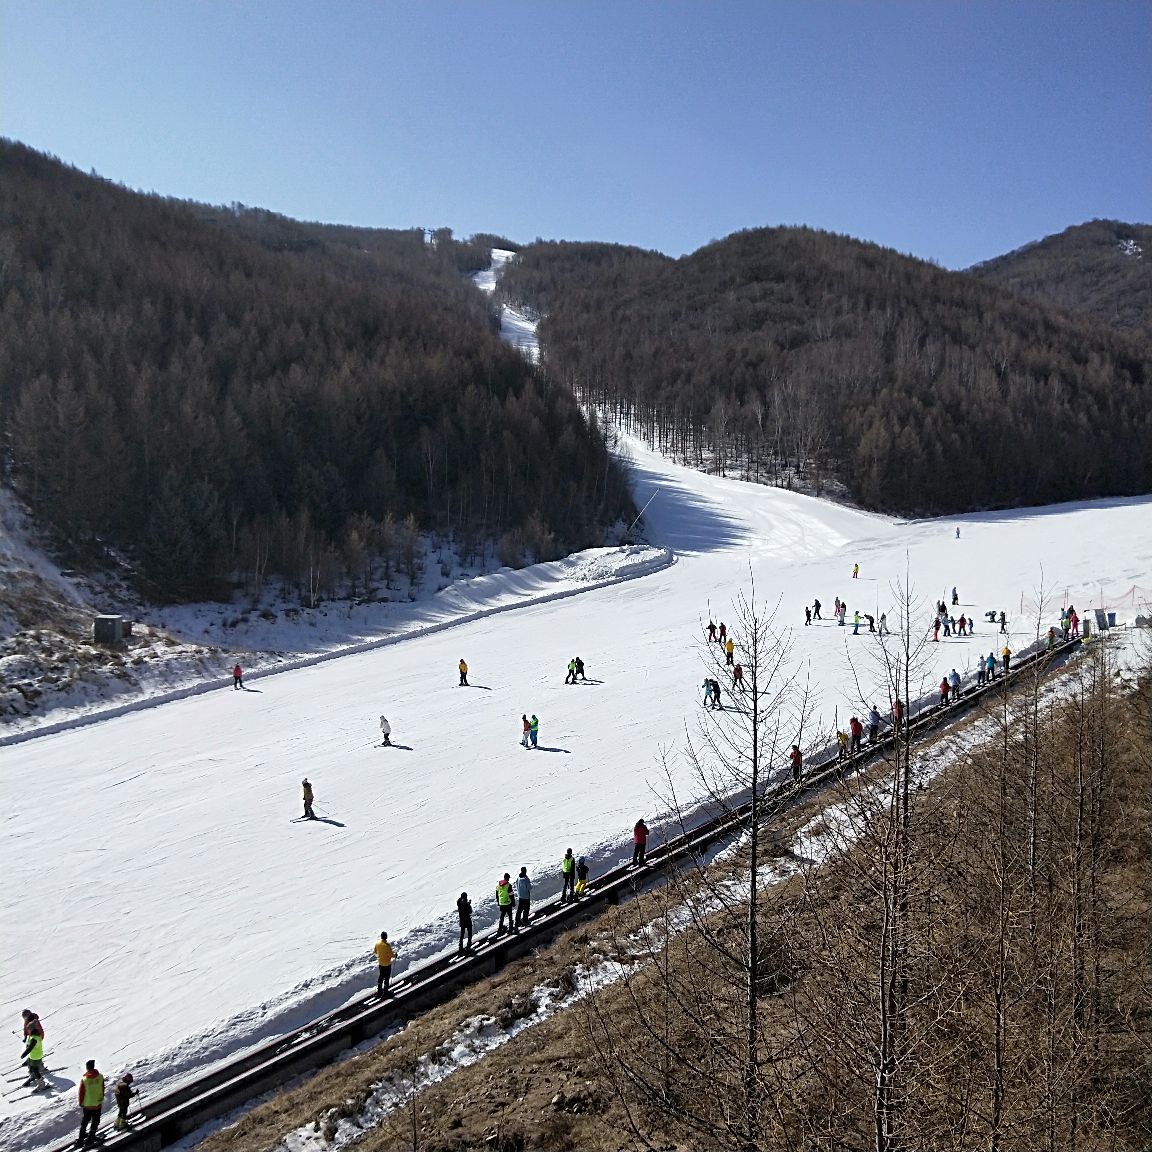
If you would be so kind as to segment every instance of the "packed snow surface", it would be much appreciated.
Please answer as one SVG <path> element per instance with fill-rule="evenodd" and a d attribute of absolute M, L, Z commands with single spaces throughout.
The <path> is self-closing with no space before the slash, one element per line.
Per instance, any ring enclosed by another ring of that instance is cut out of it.
<path fill-rule="evenodd" d="M 130 1068 L 149 1095 L 368 990 L 374 976 L 371 945 L 385 929 L 399 952 L 395 971 L 455 945 L 454 902 L 463 889 L 472 894 L 480 932 L 492 920 L 496 879 L 527 864 L 539 900 L 556 894 L 564 848 L 588 855 L 594 872 L 630 855 L 630 827 L 645 815 L 659 840 L 664 749 L 678 787 L 689 788 L 689 773 L 679 754 L 686 725 L 728 723 L 725 713 L 701 713 L 702 636 L 709 618 L 733 624 L 732 600 L 755 578 L 757 598 L 777 605 L 797 663 L 810 673 L 825 726 L 872 702 L 888 707 L 869 633 L 852 636 L 851 611 L 895 614 L 897 583 L 909 577 L 927 630 L 933 601 L 959 590 L 961 612 L 977 616 L 977 634 L 933 644 L 924 689 L 953 667 L 964 673 L 1005 642 L 982 617 L 987 608 L 1008 611 L 1011 648 L 1019 651 L 1071 601 L 1081 612 L 1104 601 L 1128 621 L 1152 598 L 1152 497 L 906 523 L 782 491 L 699 474 L 628 441 L 635 491 L 654 550 L 599 550 L 548 574 L 505 571 L 485 578 L 484 594 L 429 602 L 392 643 L 255 678 L 242 692 L 221 681 L 206 691 L 0 747 L 6 827 L 0 846 L 4 931 L 0 938 L 1 1016 L 15 1026 L 24 1006 L 42 1014 L 56 1096 L 4 1101 L 0 1146 L 35 1148 L 72 1130 L 75 1080 L 89 1057 L 110 1077 Z M 803 605 L 818 596 L 828 617 L 837 594 L 849 602 L 849 626 L 803 624 Z M 526 752 L 518 743 L 523 713 L 540 716 L 540 749 Z M 301 780 L 311 780 L 321 821 L 299 822 Z M 565 664 L 577 653 L 586 662 L 588 683 L 564 684 Z M 379 714 L 391 720 L 393 748 L 379 747 Z M 459 657 L 468 661 L 470 687 L 456 684 Z M 863 701 L 854 690 L 849 656 L 866 685 Z"/>

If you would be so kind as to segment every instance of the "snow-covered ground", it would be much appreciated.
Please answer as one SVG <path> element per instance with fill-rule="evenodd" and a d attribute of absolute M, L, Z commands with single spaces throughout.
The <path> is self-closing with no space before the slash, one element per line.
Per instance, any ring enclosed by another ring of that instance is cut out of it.
<path fill-rule="evenodd" d="M 754 574 L 757 590 L 791 626 L 795 660 L 809 671 L 825 723 L 860 708 L 848 662 L 876 641 L 830 622 L 803 627 L 803 605 L 818 595 L 829 616 L 835 595 L 874 615 L 895 609 L 894 587 L 908 572 L 924 606 L 958 586 L 961 609 L 978 617 L 976 637 L 941 640 L 924 687 L 1004 643 L 981 618 L 987 608 L 1009 611 L 1012 649 L 1022 649 L 1069 599 L 1082 611 L 1103 601 L 1129 620 L 1152 599 L 1152 497 L 905 523 L 779 490 L 710 477 L 672 464 L 631 441 L 633 479 L 651 544 L 670 553 L 604 550 L 547 573 L 503 571 L 483 578 L 483 587 L 411 606 L 406 635 L 380 646 L 254 678 L 245 692 L 226 686 L 0 748 L 6 828 L 0 847 L 4 932 L 0 940 L 0 1015 L 15 1025 L 24 1006 L 42 1013 L 56 1085 L 72 1085 L 89 1057 L 109 1076 L 130 1068 L 150 1093 L 364 992 L 373 978 L 372 944 L 384 928 L 398 948 L 397 971 L 455 944 L 454 902 L 462 889 L 472 893 L 480 926 L 492 919 L 495 881 L 527 864 L 540 899 L 559 891 L 558 859 L 569 845 L 599 868 L 625 858 L 636 817 L 659 823 L 660 751 L 682 745 L 685 724 L 730 722 L 700 709 L 701 635 L 709 616 L 732 623 L 731 602 Z M 72 1127 L 73 1094 L 4 1103 L 0 1146 L 34 1148 Z M 309 777 L 323 822 L 300 822 L 300 781 Z M 540 716 L 540 750 L 519 748 L 520 715 Z M 588 684 L 564 685 L 564 665 L 576 653 L 587 663 Z M 379 713 L 391 719 L 396 748 L 378 747 Z M 457 687 L 456 662 L 467 658 L 472 688 Z M 668 764 L 686 788 L 690 773 L 675 753 Z M 1051 601 L 1039 615 L 1034 601 L 1042 585 Z"/>

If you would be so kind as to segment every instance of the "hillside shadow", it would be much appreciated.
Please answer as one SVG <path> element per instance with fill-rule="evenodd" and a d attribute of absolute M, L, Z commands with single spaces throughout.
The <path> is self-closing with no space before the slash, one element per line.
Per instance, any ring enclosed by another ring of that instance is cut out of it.
<path fill-rule="evenodd" d="M 655 470 L 633 461 L 625 461 L 634 496 L 639 508 L 652 501 L 644 515 L 645 535 L 650 544 L 669 548 L 679 554 L 708 552 L 738 545 L 749 537 L 747 526 L 739 520 L 727 514 L 721 504 L 701 497 L 682 484 Z"/>

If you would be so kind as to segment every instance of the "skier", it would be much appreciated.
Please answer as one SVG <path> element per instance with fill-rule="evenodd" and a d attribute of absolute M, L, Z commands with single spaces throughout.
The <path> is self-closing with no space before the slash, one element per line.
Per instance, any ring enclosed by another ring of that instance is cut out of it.
<path fill-rule="evenodd" d="M 81 1078 L 78 1089 L 78 1100 L 82 1113 L 79 1135 L 77 1145 L 95 1144 L 102 1114 L 105 1085 L 104 1077 L 97 1070 L 95 1060 L 87 1060 L 86 1070 Z"/>
<path fill-rule="evenodd" d="M 812 610 L 806 604 L 804 609 L 805 615 L 805 625 L 810 626 L 812 622 Z"/>
<path fill-rule="evenodd" d="M 316 819 L 313 809 L 313 804 L 314 796 L 312 787 L 307 778 L 302 780 L 304 817 L 310 819 Z"/>
<path fill-rule="evenodd" d="M 960 539 L 960 528 L 958 525 L 955 530 L 955 537 L 956 539 Z"/>
<path fill-rule="evenodd" d="M 459 680 L 459 686 L 468 686 L 467 673 L 468 675 L 468 665 L 462 656 L 458 662 Z"/>
<path fill-rule="evenodd" d="M 575 869 L 576 863 L 572 849 L 568 847 L 561 862 L 562 882 L 562 891 L 560 900 L 562 904 L 574 901 Z"/>
<path fill-rule="evenodd" d="M 578 655 L 574 660 L 575 666 L 575 677 L 573 682 L 574 684 L 576 678 L 586 682 L 585 668 L 584 663 Z"/>
<path fill-rule="evenodd" d="M 886 634 L 888 630 L 886 618 L 886 613 L 882 613 L 879 620 L 879 633 L 882 635 Z"/>
<path fill-rule="evenodd" d="M 516 881 L 516 890 L 517 902 L 515 920 L 516 927 L 522 925 L 527 926 L 530 914 L 531 892 L 532 885 L 527 873 L 526 865 L 522 867 Z"/>
<path fill-rule="evenodd" d="M 711 706 L 712 698 L 712 681 L 710 678 L 706 678 L 702 685 L 704 696 L 703 702 L 705 706 Z"/>
<path fill-rule="evenodd" d="M 742 693 L 744 690 L 744 686 L 742 665 L 738 663 L 734 665 L 732 674 L 733 680 L 733 687 L 739 689 Z"/>
<path fill-rule="evenodd" d="M 521 744 L 526 750 L 529 746 L 530 738 L 531 724 L 526 715 L 522 713 L 522 735 Z"/>
<path fill-rule="evenodd" d="M 958 633 L 961 637 L 967 635 L 967 626 L 968 622 L 966 617 L 963 613 L 958 622 Z"/>
<path fill-rule="evenodd" d="M 839 627 L 845 627 L 845 619 L 847 608 L 845 603 L 841 601 L 839 612 Z"/>
<path fill-rule="evenodd" d="M 813 618 L 818 620 L 822 619 L 821 614 L 821 605 L 819 599 L 814 599 L 812 612 Z"/>
<path fill-rule="evenodd" d="M 634 847 L 632 863 L 634 867 L 643 866 L 645 862 L 647 841 L 649 834 L 648 828 L 643 818 L 640 818 L 634 826 Z"/>
<path fill-rule="evenodd" d="M 726 666 L 732 666 L 734 663 L 734 642 L 729 638 L 724 645 L 724 649 L 726 657 Z"/>
<path fill-rule="evenodd" d="M 954 606 L 960 605 L 957 588 L 955 586 L 952 588 L 951 599 L 951 604 Z"/>
<path fill-rule="evenodd" d="M 529 737 L 532 749 L 536 749 L 538 746 L 539 720 L 534 713 L 530 718 Z"/>
<path fill-rule="evenodd" d="M 391 730 L 390 723 L 384 715 L 379 715 L 380 727 L 383 737 L 382 746 L 391 746 L 390 736 Z"/>
<path fill-rule="evenodd" d="M 951 691 L 951 696 L 954 703 L 959 701 L 961 693 L 961 678 L 956 669 L 952 668 L 949 678 L 949 682 Z"/>
<path fill-rule="evenodd" d="M 878 738 L 881 718 L 875 703 L 869 713 L 869 743 L 875 743 Z"/>
<path fill-rule="evenodd" d="M 864 618 L 868 623 L 870 633 L 876 633 L 876 624 L 875 617 L 869 614 L 865 613 Z"/>
<path fill-rule="evenodd" d="M 710 643 L 716 640 L 716 627 L 713 621 L 710 620 L 707 627 L 708 641 Z"/>
<path fill-rule="evenodd" d="M 1006 614 L 1002 609 L 999 614 L 1000 633 L 1005 634 L 1007 633 L 1007 623 Z"/>
<path fill-rule="evenodd" d="M 585 894 L 589 872 L 589 868 L 585 856 L 580 856 L 576 862 L 576 882 L 574 890 L 574 894 L 577 899 L 581 898 Z"/>
<path fill-rule="evenodd" d="M 939 637 L 939 633 L 941 625 L 941 621 L 939 616 L 936 616 L 933 624 L 933 641 L 938 643 Z"/>
<path fill-rule="evenodd" d="M 133 1076 L 132 1072 L 126 1072 L 115 1085 L 114 1096 L 118 1111 L 117 1117 L 114 1126 L 117 1131 L 125 1130 L 128 1126 L 128 1112 L 132 1098 L 138 1095 L 138 1090 L 132 1088 Z"/>
<path fill-rule="evenodd" d="M 394 951 L 388 941 L 387 932 L 381 932 L 380 940 L 376 942 L 373 950 L 377 960 L 378 968 L 378 977 L 376 994 L 383 997 L 388 995 L 388 988 L 394 956 Z"/>
<path fill-rule="evenodd" d="M 566 675 L 564 683 L 567 684 L 574 684 L 576 679 L 576 668 L 575 659 L 573 658 L 568 662 Z"/>
<path fill-rule="evenodd" d="M 243 671 L 241 666 L 238 662 L 233 669 L 234 689 L 239 690 L 243 688 Z"/>
<path fill-rule="evenodd" d="M 503 931 L 505 918 L 507 918 L 509 931 L 513 934 L 518 934 L 519 930 L 515 925 L 514 919 L 515 898 L 510 873 L 505 873 L 497 886 L 496 893 L 500 916 L 496 937 L 499 938 Z"/>
<path fill-rule="evenodd" d="M 852 716 L 849 723 L 850 737 L 850 755 L 854 755 L 860 752 L 863 733 L 863 726 L 857 716 Z"/>
<path fill-rule="evenodd" d="M 718 633 L 719 641 L 722 647 L 724 647 L 727 636 L 727 631 L 726 624 L 722 621 L 720 624 Z"/>
<path fill-rule="evenodd" d="M 839 617 L 841 609 L 841 602 L 838 596 L 834 600 L 834 617 L 837 618 Z"/>
<path fill-rule="evenodd" d="M 861 615 L 857 609 L 854 613 L 854 624 L 853 635 L 858 635 L 861 621 Z"/>
<path fill-rule="evenodd" d="M 472 945 L 472 905 L 465 890 L 460 896 L 457 902 L 457 908 L 460 928 L 458 946 L 458 956 L 470 950 Z"/>
<path fill-rule="evenodd" d="M 793 744 L 790 751 L 789 756 L 791 767 L 791 777 L 793 782 L 796 783 L 800 781 L 802 768 L 802 754 L 797 744 Z"/>
<path fill-rule="evenodd" d="M 852 579 L 858 579 L 859 571 L 859 564 L 854 562 L 852 573 Z"/>
<path fill-rule="evenodd" d="M 721 699 L 721 688 L 719 682 L 715 679 L 711 679 L 712 699 L 712 708 L 716 710 L 723 710 L 723 705 Z"/>
<path fill-rule="evenodd" d="M 28 1078 L 24 1084 L 37 1090 L 48 1087 L 43 1071 L 44 1050 L 43 1052 L 44 1034 L 38 1015 L 25 1008 L 22 1012 L 23 1024 L 23 1037 L 25 1044 L 21 1060 L 27 1064 Z"/>

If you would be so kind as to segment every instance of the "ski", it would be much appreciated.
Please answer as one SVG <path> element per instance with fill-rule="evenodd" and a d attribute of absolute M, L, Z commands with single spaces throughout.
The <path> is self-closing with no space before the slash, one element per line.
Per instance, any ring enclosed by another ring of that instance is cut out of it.
<path fill-rule="evenodd" d="M 53 1095 L 56 1090 L 52 1087 L 30 1089 L 25 1091 L 23 1084 L 19 1090 L 3 1094 L 3 1099 L 10 1100 L 14 1102 L 28 1098 L 40 1096 L 48 1097 Z"/>

